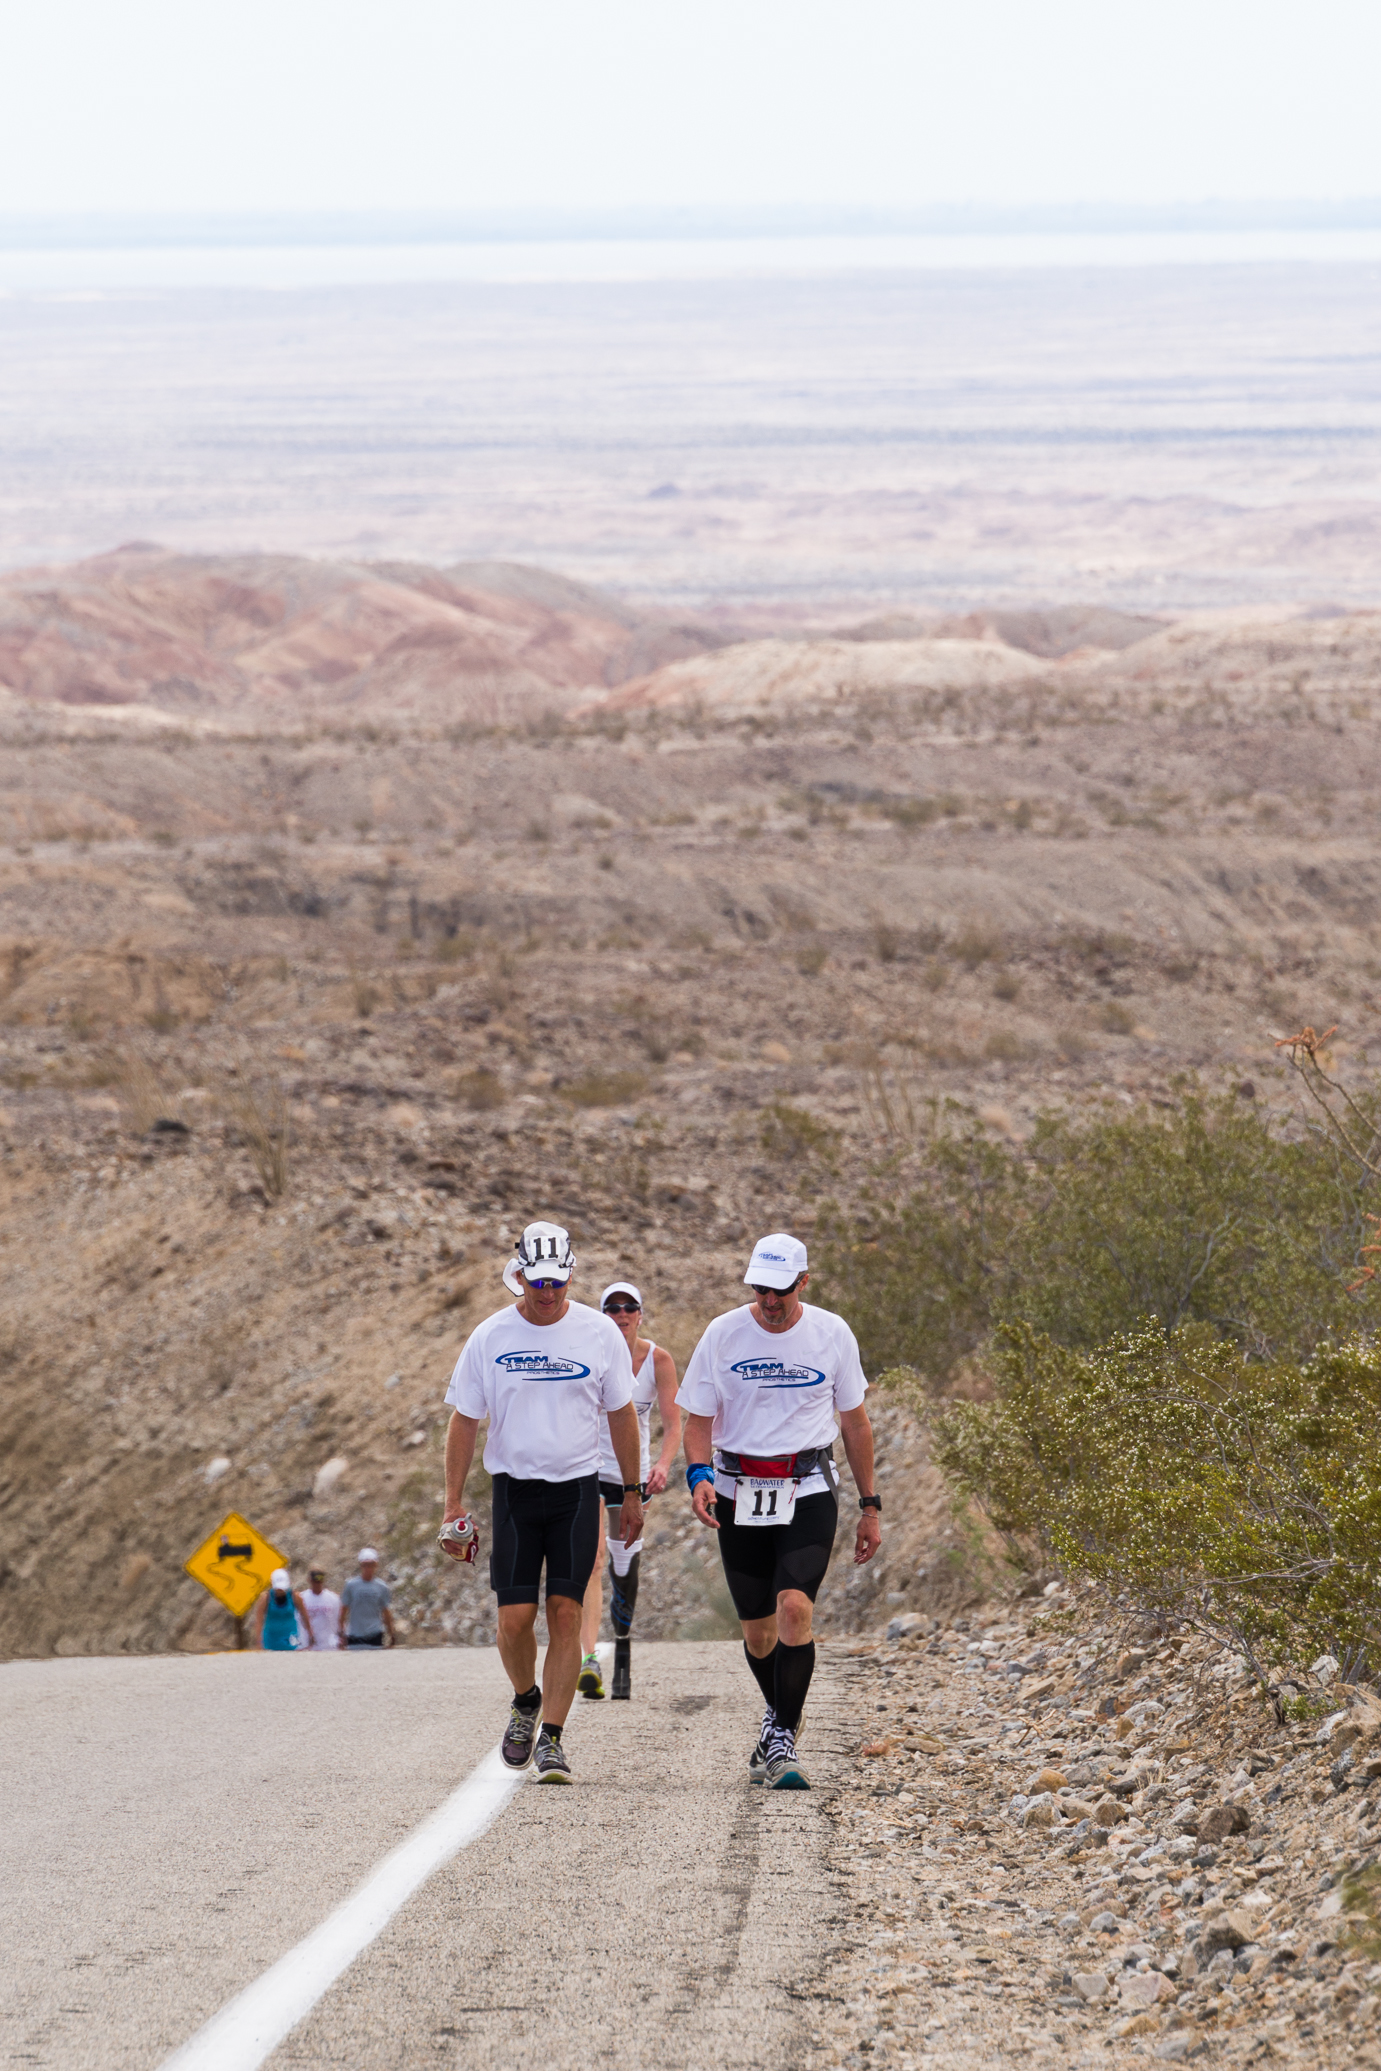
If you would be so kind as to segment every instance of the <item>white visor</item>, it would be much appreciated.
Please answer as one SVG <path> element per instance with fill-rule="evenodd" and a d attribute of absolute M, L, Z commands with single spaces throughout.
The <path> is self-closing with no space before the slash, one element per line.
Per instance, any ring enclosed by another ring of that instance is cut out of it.
<path fill-rule="evenodd" d="M 643 1305 L 640 1290 L 631 1282 L 616 1281 L 605 1288 L 600 1297 L 599 1307 L 603 1310 L 610 1297 L 618 1292 L 632 1297 L 640 1311 Z"/>

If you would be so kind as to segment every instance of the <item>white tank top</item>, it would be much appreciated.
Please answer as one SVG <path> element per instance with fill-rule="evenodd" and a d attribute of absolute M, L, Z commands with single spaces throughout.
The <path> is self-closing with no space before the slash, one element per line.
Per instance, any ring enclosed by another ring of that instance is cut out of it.
<path fill-rule="evenodd" d="M 645 1482 L 650 1471 L 650 1419 L 652 1406 L 656 1398 L 655 1367 L 656 1344 L 649 1343 L 647 1356 L 634 1377 L 632 1401 L 638 1417 L 640 1436 L 640 1460 L 639 1479 Z M 601 1416 L 601 1445 L 599 1473 L 601 1481 L 622 1483 L 622 1473 L 614 1453 L 606 1416 Z"/>

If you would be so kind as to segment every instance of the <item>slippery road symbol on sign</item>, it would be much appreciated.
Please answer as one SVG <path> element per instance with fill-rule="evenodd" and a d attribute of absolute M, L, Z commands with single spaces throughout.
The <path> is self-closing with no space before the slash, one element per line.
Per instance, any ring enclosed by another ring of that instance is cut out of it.
<path fill-rule="evenodd" d="M 287 1558 L 263 1539 L 246 1519 L 236 1513 L 230 1513 L 185 1562 L 185 1568 L 237 1619 L 243 1618 L 269 1583 L 273 1569 L 287 1566 Z"/>

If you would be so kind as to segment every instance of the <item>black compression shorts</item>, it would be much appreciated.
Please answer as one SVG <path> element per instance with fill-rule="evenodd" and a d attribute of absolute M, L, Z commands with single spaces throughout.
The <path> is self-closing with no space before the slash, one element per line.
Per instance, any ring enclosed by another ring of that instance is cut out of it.
<path fill-rule="evenodd" d="M 716 1496 L 716 1513 L 720 1526 L 718 1536 L 725 1577 L 738 1617 L 744 1622 L 776 1615 L 778 1595 L 787 1589 L 803 1592 L 814 1603 L 831 1557 L 838 1516 L 838 1497 L 829 1490 L 798 1499 L 791 1523 L 777 1526 L 741 1526 L 734 1523 L 734 1499 Z"/>
<path fill-rule="evenodd" d="M 599 1494 L 607 1508 L 621 1509 L 623 1497 L 623 1488 L 621 1483 L 615 1483 L 601 1480 L 599 1484 Z"/>
<path fill-rule="evenodd" d="M 493 1478 L 493 1533 L 489 1576 L 499 1604 L 537 1604 L 544 1562 L 547 1594 L 582 1600 L 599 1554 L 599 1485 L 596 1473 L 567 1482 L 519 1479 L 500 1473 Z"/>

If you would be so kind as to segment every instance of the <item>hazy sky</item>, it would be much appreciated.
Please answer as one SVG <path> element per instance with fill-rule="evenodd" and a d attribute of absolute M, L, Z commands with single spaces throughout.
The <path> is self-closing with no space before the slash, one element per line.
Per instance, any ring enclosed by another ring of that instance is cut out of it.
<path fill-rule="evenodd" d="M 1343 197 L 1381 194 L 1381 124 L 1376 113 L 1381 11 L 1372 0 L 927 0 L 489 0 L 239 0 L 38 0 L 7 8 L 0 38 L 4 117 L 0 130 L 0 211 L 570 207 L 837 202 L 896 207 L 950 201 L 1158 201 L 1211 198 Z"/>

